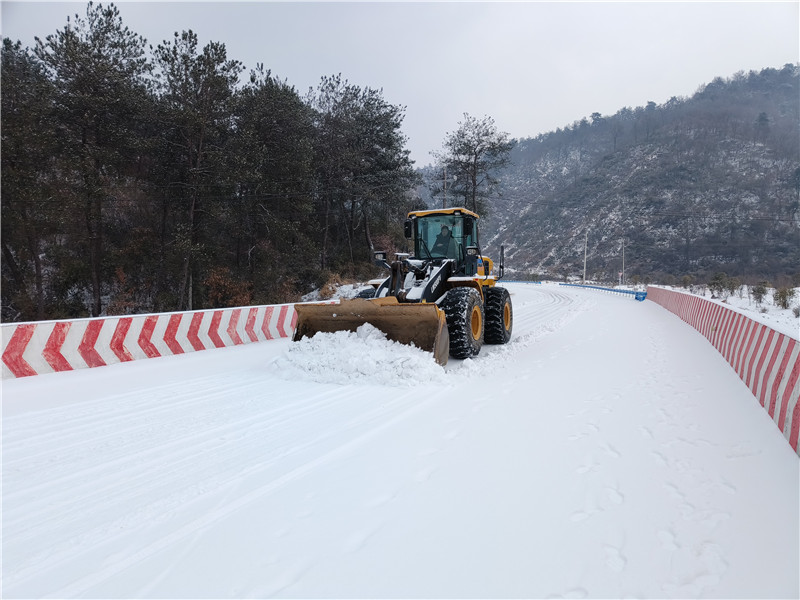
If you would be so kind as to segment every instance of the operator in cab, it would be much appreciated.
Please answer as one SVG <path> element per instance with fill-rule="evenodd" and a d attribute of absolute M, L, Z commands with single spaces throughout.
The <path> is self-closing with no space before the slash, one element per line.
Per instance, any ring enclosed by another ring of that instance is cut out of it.
<path fill-rule="evenodd" d="M 440 234 L 436 238 L 434 245 L 432 249 L 432 254 L 436 256 L 443 256 L 453 258 L 456 256 L 456 248 L 454 239 L 452 237 L 450 230 L 446 225 L 442 225 Z"/>

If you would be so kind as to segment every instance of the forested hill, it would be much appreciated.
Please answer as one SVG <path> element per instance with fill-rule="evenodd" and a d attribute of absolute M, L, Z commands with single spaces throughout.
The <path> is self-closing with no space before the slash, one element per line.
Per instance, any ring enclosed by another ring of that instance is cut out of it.
<path fill-rule="evenodd" d="M 615 282 L 622 267 L 624 242 L 625 276 L 664 283 L 689 275 L 701 281 L 719 272 L 745 279 L 770 280 L 796 278 L 800 272 L 800 105 L 799 66 L 787 65 L 782 68 L 737 74 L 728 79 L 718 78 L 698 90 L 691 98 L 673 98 L 664 104 L 622 109 L 612 116 L 594 114 L 567 127 L 535 138 L 519 140 L 512 153 L 512 166 L 500 174 L 503 195 L 492 202 L 491 213 L 483 227 L 484 250 L 495 255 L 504 244 L 508 267 L 517 271 L 563 277 L 583 275 L 584 246 L 587 250 L 587 278 Z"/>
<path fill-rule="evenodd" d="M 124 25 L 116 7 L 89 3 L 85 17 L 77 16 L 55 33 L 43 32 L 32 50 L 3 38 L 2 55 L 2 320 L 13 321 L 172 311 L 297 301 L 301 295 L 338 277 L 362 278 L 372 274 L 370 246 L 392 248 L 388 240 L 402 237 L 402 221 L 416 201 L 411 193 L 417 179 L 402 130 L 405 108 L 387 103 L 380 90 L 358 87 L 336 75 L 322 77 L 318 87 L 301 96 L 292 85 L 259 66 L 249 72 L 216 41 L 201 47 L 196 33 L 187 30 L 162 43 L 149 43 Z"/>

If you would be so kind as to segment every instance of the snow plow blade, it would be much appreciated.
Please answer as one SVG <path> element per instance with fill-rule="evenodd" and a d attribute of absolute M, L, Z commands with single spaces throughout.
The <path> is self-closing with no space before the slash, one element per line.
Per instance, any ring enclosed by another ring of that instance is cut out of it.
<path fill-rule="evenodd" d="M 311 337 L 318 332 L 354 331 L 363 324 L 369 323 L 386 334 L 388 339 L 404 344 L 411 344 L 425 351 L 433 353 L 435 361 L 441 365 L 446 365 L 449 354 L 449 337 L 444 312 L 433 303 L 400 303 L 393 296 L 375 299 L 342 299 L 339 304 L 296 304 L 297 322 L 292 341 L 298 341 L 305 336 Z"/>

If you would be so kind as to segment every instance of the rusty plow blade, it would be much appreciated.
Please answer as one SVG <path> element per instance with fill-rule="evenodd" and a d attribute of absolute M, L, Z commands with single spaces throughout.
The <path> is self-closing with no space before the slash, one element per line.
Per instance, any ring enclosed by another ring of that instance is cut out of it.
<path fill-rule="evenodd" d="M 311 337 L 318 332 L 354 331 L 363 324 L 369 323 L 386 334 L 388 339 L 404 344 L 411 344 L 425 351 L 433 353 L 435 361 L 441 365 L 446 365 L 449 354 L 449 337 L 444 312 L 432 303 L 416 303 L 410 304 L 400 303 L 393 297 L 373 299 L 342 299 L 339 304 L 296 304 L 297 322 L 292 341 L 298 341 L 305 336 Z"/>

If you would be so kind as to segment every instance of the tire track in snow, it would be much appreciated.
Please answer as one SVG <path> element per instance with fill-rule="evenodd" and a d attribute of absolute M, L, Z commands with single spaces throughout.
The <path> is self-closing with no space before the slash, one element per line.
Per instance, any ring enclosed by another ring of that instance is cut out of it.
<path fill-rule="evenodd" d="M 39 446 L 48 448 L 47 437 L 54 434 L 64 436 L 66 426 L 77 440 L 82 440 L 84 433 L 96 436 L 97 412 L 106 413 L 104 423 L 109 426 L 128 422 L 131 414 L 141 414 L 141 409 L 145 409 L 148 415 L 154 417 L 179 412 L 184 408 L 198 404 L 198 399 L 212 398 L 215 391 L 230 389 L 230 384 L 217 377 L 198 378 L 162 386 L 156 390 L 157 397 L 142 395 L 141 391 L 118 394 L 111 394 L 100 399 L 15 417 L 15 426 L 6 438 L 13 443 L 13 448 L 24 451 L 26 458 L 32 456 L 31 450 Z M 109 403 L 121 402 L 127 409 L 109 412 Z M 154 404 L 157 399 L 163 400 L 162 404 Z M 192 389 L 196 393 L 188 394 Z"/>
<path fill-rule="evenodd" d="M 108 465 L 119 459 L 130 459 L 131 447 L 140 446 L 149 453 L 154 443 L 159 444 L 159 451 L 166 445 L 179 446 L 196 437 L 198 427 L 206 429 L 208 436 L 230 429 L 237 431 L 239 426 L 278 416 L 284 418 L 269 422 L 272 428 L 295 415 L 301 416 L 306 412 L 315 412 L 324 408 L 326 404 L 334 404 L 345 393 L 326 390 L 290 404 L 277 405 L 274 409 L 252 413 L 253 401 L 239 402 L 234 408 L 230 401 L 231 394 L 241 394 L 253 392 L 259 386 L 249 386 L 245 388 L 228 388 L 226 392 L 218 391 L 213 394 L 201 394 L 188 387 L 182 394 L 194 397 L 193 401 L 176 403 L 168 413 L 152 402 L 121 411 L 110 407 L 128 404 L 125 397 L 113 397 L 94 413 L 95 425 L 75 434 L 66 419 L 59 432 L 53 432 L 43 440 L 40 451 L 32 453 L 13 446 L 11 453 L 21 455 L 17 460 L 4 460 L 4 467 L 13 473 L 23 467 L 34 467 L 39 478 L 39 485 L 50 487 L 54 480 L 54 474 L 63 471 L 64 464 L 74 468 L 76 462 L 88 461 L 98 466 Z M 243 412 L 247 416 L 234 420 L 226 418 L 221 426 L 220 402 L 229 400 L 227 407 Z M 24 492 L 38 491 L 37 484 L 31 485 L 30 478 Z M 97 430 L 100 421 L 108 434 L 91 433 Z M 125 428 L 112 429 L 110 423 L 127 423 Z M 195 416 L 187 423 L 185 416 L 189 407 Z M 12 494 L 5 497 L 13 500 L 16 496 Z M 121 412 L 125 416 L 119 417 L 114 415 Z M 175 431 L 184 432 L 176 437 Z M 58 449 L 54 455 L 54 445 Z"/>
<path fill-rule="evenodd" d="M 427 404 L 416 401 L 410 407 L 400 411 L 387 421 L 384 416 L 375 420 L 376 426 L 353 438 L 294 468 L 266 484 L 256 488 L 224 506 L 220 506 L 198 518 L 193 520 L 167 535 L 160 538 L 128 556 L 54 592 L 56 597 L 69 597 L 80 596 L 95 586 L 183 540 L 205 529 L 282 488 L 286 485 L 309 474 L 330 463 L 345 456 L 361 445 L 416 413 L 425 409 Z M 68 551 L 63 560 L 71 559 L 73 555 Z M 42 572 L 30 572 L 29 577 L 35 577 Z M 54 564 L 48 560 L 48 568 Z"/>
<path fill-rule="evenodd" d="M 59 478 L 49 479 L 20 493 L 7 495 L 5 499 L 6 530 L 21 543 L 52 531 L 52 526 L 78 522 L 83 518 L 94 521 L 113 513 L 116 505 L 122 506 L 134 499 L 139 504 L 163 496 L 162 491 L 178 489 L 184 491 L 179 496 L 187 496 L 186 491 L 197 487 L 216 488 L 238 475 L 234 472 L 222 482 L 208 479 L 206 473 L 225 472 L 224 465 L 241 463 L 249 457 L 271 451 L 276 455 L 259 466 L 271 465 L 297 453 L 313 443 L 293 447 L 287 451 L 279 450 L 293 440 L 292 427 L 286 427 L 287 433 L 275 435 L 272 430 L 291 424 L 295 420 L 321 413 L 339 401 L 343 394 L 326 393 L 322 399 L 304 403 L 306 410 L 276 410 L 226 422 L 222 425 L 205 429 L 201 434 L 185 435 L 167 440 L 137 439 L 138 451 L 132 452 L 132 444 L 127 444 L 128 453 L 120 452 L 104 460 L 76 468 Z M 226 437 L 246 429 L 251 441 L 246 445 Z M 114 475 L 125 472 L 125 486 L 118 485 Z M 60 494 L 44 494 L 53 484 L 62 490 Z M 267 448 L 260 440 L 269 435 L 270 444 Z M 51 510 L 54 503 L 62 508 L 57 514 Z M 19 512 L 26 514 L 24 520 L 17 517 Z"/>
<path fill-rule="evenodd" d="M 478 357 L 464 360 L 450 360 L 444 368 L 448 373 L 460 377 L 482 376 L 487 369 L 509 363 L 516 353 L 560 329 L 594 304 L 588 298 L 579 298 L 556 289 L 536 287 L 526 284 L 511 284 L 508 288 L 512 298 L 513 310 L 513 330 L 510 342 L 505 345 L 484 345 Z M 524 289 L 524 300 L 520 302 L 519 289 Z"/>
<path fill-rule="evenodd" d="M 526 339 L 532 337 L 538 339 L 543 335 L 551 333 L 563 327 L 592 304 L 590 300 L 551 289 L 535 289 L 538 295 L 522 303 L 519 311 L 514 305 L 514 334 Z M 512 291 L 512 302 L 515 295 Z M 527 293 L 526 297 L 531 298 Z"/>
<path fill-rule="evenodd" d="M 26 567 L 6 576 L 6 585 L 33 575 L 42 568 L 73 559 L 83 546 L 91 549 L 93 543 L 107 542 L 110 535 L 149 525 L 168 516 L 174 509 L 214 491 L 249 477 L 259 477 L 336 438 L 347 437 L 352 432 L 379 425 L 393 411 L 402 410 L 405 404 L 399 400 L 394 407 L 381 406 L 365 413 L 361 404 L 349 407 L 350 419 L 342 423 L 341 400 L 349 393 L 346 387 L 333 392 L 328 388 L 302 402 L 302 408 L 298 410 L 290 398 L 286 407 L 229 423 L 224 426 L 160 443 L 145 439 L 127 446 L 128 452 L 108 461 L 101 455 L 90 465 L 72 464 L 73 472 L 48 483 L 61 493 L 48 493 L 47 483 L 4 497 L 4 537 L 13 539 L 18 548 L 16 555 L 23 554 L 26 546 L 38 547 L 45 538 L 50 546 L 65 546 L 64 556 L 58 559 L 58 551 L 50 548 L 44 556 L 28 556 Z M 251 433 L 253 444 L 229 444 L 219 438 L 220 433 L 238 432 L 245 423 L 262 422 L 266 426 Z M 306 419 L 315 422 L 333 420 L 340 425 L 310 439 L 296 441 L 296 432 L 305 428 L 300 421 Z M 132 505 L 140 507 L 136 513 L 116 518 L 119 508 Z M 267 437 L 270 429 L 285 429 L 284 435 Z M 125 485 L 118 485 L 119 472 L 125 472 Z M 231 465 L 246 465 L 233 471 L 224 467 Z M 16 507 L 8 500 L 17 500 Z"/>

